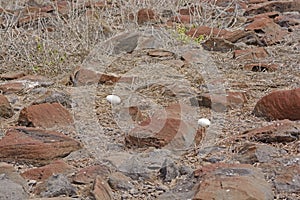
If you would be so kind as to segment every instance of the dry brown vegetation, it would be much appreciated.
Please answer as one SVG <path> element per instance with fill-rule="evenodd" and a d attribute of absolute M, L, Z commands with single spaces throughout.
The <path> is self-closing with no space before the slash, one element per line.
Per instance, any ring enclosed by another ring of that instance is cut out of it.
<path fill-rule="evenodd" d="M 197 45 L 212 36 L 198 38 L 196 43 L 184 33 L 194 27 L 202 25 L 224 29 L 237 30 L 243 27 L 246 20 L 238 6 L 237 1 L 233 0 L 225 8 L 217 5 L 215 1 L 153 0 L 108 0 L 103 2 L 88 0 L 66 0 L 60 8 L 57 1 L 49 0 L 45 1 L 39 0 L 0 0 L 0 74 L 7 72 L 23 71 L 29 74 L 37 74 L 59 80 L 70 76 L 76 67 L 81 66 L 85 59 L 99 48 L 99 44 L 111 37 L 128 30 L 143 29 L 154 27 L 174 33 L 174 43 Z M 255 73 L 243 69 L 247 61 L 234 59 L 231 51 L 226 53 L 214 52 L 209 53 L 224 81 L 222 86 L 227 90 L 247 92 L 248 100 L 244 107 L 230 110 L 224 114 L 220 125 L 221 133 L 215 145 L 227 147 L 227 158 L 230 159 L 237 153 L 243 142 L 235 139 L 244 131 L 270 124 L 267 120 L 255 117 L 252 113 L 254 106 L 259 99 L 275 89 L 292 89 L 300 87 L 300 29 L 298 28 L 278 44 L 265 47 L 270 56 L 259 62 L 276 63 L 280 66 L 278 71 L 267 73 Z M 113 93 L 114 85 L 99 85 L 96 96 L 95 109 L 90 109 L 97 114 L 99 123 L 104 129 L 105 133 L 116 142 L 123 143 L 124 134 L 116 122 L 112 112 L 105 99 L 105 95 Z M 189 14 L 193 17 L 193 22 L 189 24 L 180 24 L 167 26 L 164 17 L 152 23 L 138 24 L 137 11 L 143 8 L 150 8 L 162 16 L 168 16 L 168 11 L 177 11 L 181 8 L 185 8 L 192 5 L 196 5 L 194 12 Z M 124 74 L 142 61 L 156 64 L 162 60 L 147 57 L 147 52 L 139 51 L 127 56 L 120 57 L 112 62 L 106 73 Z M 166 91 L 157 84 L 146 88 L 141 88 L 138 92 L 162 106 L 166 106 L 171 103 L 177 101 L 176 97 L 172 98 L 167 97 Z M 183 74 L 185 79 L 189 81 L 197 93 L 207 92 L 204 87 L 205 83 L 203 77 L 194 76 L 198 73 L 187 67 L 173 68 Z M 34 15 L 28 16 L 25 8 L 43 7 L 43 5 L 52 5 L 55 9 L 50 11 L 45 15 L 39 16 L 39 12 L 35 12 L 37 16 L 33 21 Z M 194 154 L 195 149 L 182 157 L 182 162 L 195 168 L 200 166 L 198 158 Z M 275 144 L 276 147 L 281 148 L 292 154 L 296 154 L 299 147 L 299 141 L 291 145 Z M 211 110 L 207 108 L 201 108 L 202 117 L 211 117 Z M 288 199 L 290 194 L 276 194 L 278 199 Z M 233 8 L 231 15 L 224 11 Z M 92 138 L 90 142 L 98 142 Z M 145 111 L 144 115 L 151 115 Z M 242 47 L 246 44 L 237 44 Z"/>

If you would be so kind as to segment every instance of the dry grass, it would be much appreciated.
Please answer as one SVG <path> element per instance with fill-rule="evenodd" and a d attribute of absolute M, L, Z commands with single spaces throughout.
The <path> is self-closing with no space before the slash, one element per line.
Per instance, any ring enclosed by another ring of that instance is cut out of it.
<path fill-rule="evenodd" d="M 0 2 L 0 23 L 3 19 L 5 23 L 0 29 L 0 73 L 11 71 L 24 71 L 31 74 L 41 74 L 49 77 L 64 76 L 83 62 L 98 45 L 109 37 L 128 30 L 142 29 L 146 27 L 159 26 L 165 22 L 163 17 L 160 22 L 145 24 L 141 27 L 137 22 L 137 14 L 132 12 L 144 8 L 151 8 L 161 16 L 168 10 L 177 12 L 180 8 L 195 5 L 200 1 L 168 0 L 119 0 L 105 1 L 105 8 L 87 7 L 81 6 L 91 1 L 86 0 L 68 1 L 71 5 L 64 15 L 55 10 L 47 17 L 19 26 L 17 22 L 23 16 L 13 14 L 10 10 L 22 9 L 26 7 L 25 0 L 1 1 Z M 249 100 L 245 107 L 232 110 L 226 113 L 221 125 L 222 131 L 217 145 L 224 145 L 229 149 L 226 156 L 231 157 L 233 150 L 243 144 L 235 142 L 235 136 L 246 130 L 263 126 L 269 123 L 263 119 L 257 118 L 251 113 L 258 99 L 275 89 L 287 89 L 300 87 L 299 65 L 300 33 L 294 34 L 281 44 L 275 46 L 267 47 L 270 56 L 266 62 L 275 62 L 280 64 L 280 68 L 277 72 L 267 73 L 258 73 L 248 72 L 243 69 L 243 63 L 232 59 L 232 52 L 225 54 L 214 53 L 210 54 L 226 81 L 223 85 L 229 90 L 246 90 L 249 96 Z M 200 25 L 213 27 L 239 29 L 244 22 L 236 1 L 232 1 L 226 8 L 221 8 L 212 1 L 203 2 L 196 8 L 194 13 L 189 13 L 193 18 L 192 24 L 182 25 L 185 29 Z M 96 113 L 99 123 L 110 136 L 117 138 L 116 142 L 121 142 L 123 134 L 114 121 L 116 117 L 111 113 L 111 109 L 105 100 L 105 96 L 113 92 L 113 86 L 100 85 L 98 89 L 98 94 L 95 104 Z M 136 52 L 131 55 L 115 61 L 116 69 L 110 67 L 106 72 L 126 73 L 132 66 L 137 65 L 141 62 L 160 63 L 160 60 L 148 59 L 145 52 Z M 158 87 L 151 87 L 138 91 L 142 94 L 148 95 L 151 100 L 155 99 L 160 106 L 163 102 L 170 103 L 172 99 L 168 102 L 162 94 L 164 92 Z M 190 68 L 175 69 L 185 75 L 184 79 L 189 80 L 194 88 L 203 83 L 203 79 L 192 76 L 196 73 Z M 194 156 L 192 160 L 184 160 L 190 164 L 201 165 Z M 233 5 L 234 11 L 230 16 L 224 11 Z M 41 1 L 35 1 L 42 4 L 55 4 L 55 1 Z M 285 149 L 296 149 L 299 142 L 290 147 L 281 147 Z M 210 116 L 210 109 L 202 109 L 201 112 Z M 6 12 L 1 12 L 1 8 L 5 8 Z M 171 27 L 175 33 L 177 28 Z M 196 83 L 195 78 L 201 81 Z M 132 13 L 133 20 L 129 18 Z"/>
<path fill-rule="evenodd" d="M 1 68 L 0 73 L 8 71 L 23 71 L 33 74 L 40 74 L 50 76 L 55 76 L 71 70 L 76 66 L 80 64 L 93 48 L 101 41 L 112 35 L 125 30 L 130 30 L 138 28 L 136 13 L 131 12 L 144 8 L 151 8 L 157 13 L 161 15 L 168 10 L 173 12 L 186 5 L 194 5 L 198 1 L 168 0 L 161 1 L 153 0 L 136 1 L 132 0 L 114 1 L 105 1 L 105 8 L 85 7 L 83 5 L 92 1 L 84 0 L 68 1 L 69 5 L 63 14 L 60 10 L 53 11 L 45 17 L 23 24 L 17 22 L 24 17 L 25 8 L 29 8 L 33 5 L 49 5 L 57 6 L 55 1 L 31 1 L 20 0 L 8 1 L 3 0 L 0 5 L 5 11 L 0 13 L 0 20 L 4 21 L 4 25 L 0 30 L 0 64 Z M 193 26 L 202 25 L 207 25 L 222 28 L 226 27 L 236 16 L 237 12 L 230 18 L 225 17 L 224 11 L 220 9 L 211 1 L 199 5 L 191 15 L 193 16 Z M 22 10 L 22 12 L 13 13 L 14 10 Z M 133 17 L 133 20 L 129 20 L 130 13 Z"/>

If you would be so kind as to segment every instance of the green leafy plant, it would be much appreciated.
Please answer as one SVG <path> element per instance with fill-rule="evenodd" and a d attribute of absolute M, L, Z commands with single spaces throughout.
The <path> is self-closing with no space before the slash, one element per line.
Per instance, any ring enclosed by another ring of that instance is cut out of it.
<path fill-rule="evenodd" d="M 189 42 L 191 40 L 189 36 L 186 35 L 187 28 L 185 26 L 181 25 L 177 25 L 176 27 L 176 31 L 178 35 L 178 38 L 177 39 L 185 43 Z"/>
<path fill-rule="evenodd" d="M 204 41 L 205 39 L 205 35 L 199 35 L 198 37 L 194 39 L 195 42 L 200 43 Z"/>
<path fill-rule="evenodd" d="M 40 69 L 40 66 L 36 65 L 32 66 L 32 68 L 33 72 L 37 73 Z"/>

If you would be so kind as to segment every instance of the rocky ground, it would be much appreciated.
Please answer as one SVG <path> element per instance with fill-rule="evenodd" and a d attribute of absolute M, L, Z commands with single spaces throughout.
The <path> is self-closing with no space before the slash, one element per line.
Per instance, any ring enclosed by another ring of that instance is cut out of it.
<path fill-rule="evenodd" d="M 259 200 L 272 199 L 300 200 L 300 12 L 300 0 L 269 1 L 265 0 L 169 1 L 33 1 L 2 1 L 0 5 L 0 123 L 0 199 L 38 199 L 42 200 L 95 199 L 179 199 L 207 200 L 212 199 L 255 199 Z M 112 94 L 119 96 L 122 102 L 115 104 L 108 102 L 106 96 Z M 197 122 L 199 118 L 208 118 L 211 122 L 210 127 L 200 127 Z"/>

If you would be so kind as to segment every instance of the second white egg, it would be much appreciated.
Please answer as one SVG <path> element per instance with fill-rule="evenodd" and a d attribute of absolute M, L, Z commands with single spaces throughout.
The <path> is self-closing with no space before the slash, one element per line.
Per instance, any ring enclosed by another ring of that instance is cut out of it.
<path fill-rule="evenodd" d="M 211 124 L 210 120 L 206 118 L 200 118 L 198 121 L 198 125 L 200 125 L 202 127 L 209 127 Z"/>
<path fill-rule="evenodd" d="M 112 104 L 117 104 L 121 103 L 121 98 L 119 96 L 115 95 L 108 95 L 106 98 L 106 100 Z"/>

